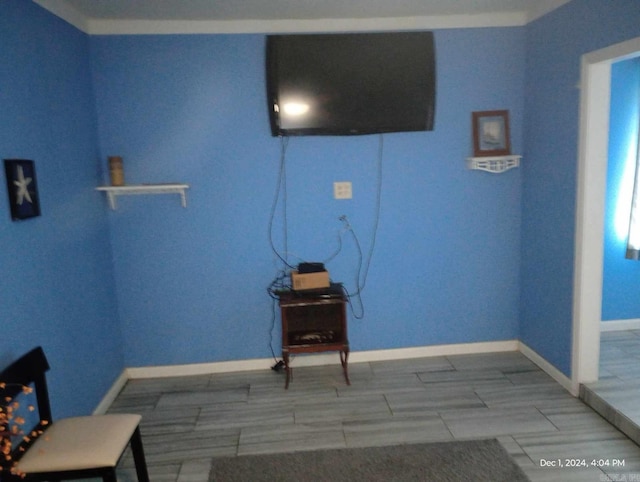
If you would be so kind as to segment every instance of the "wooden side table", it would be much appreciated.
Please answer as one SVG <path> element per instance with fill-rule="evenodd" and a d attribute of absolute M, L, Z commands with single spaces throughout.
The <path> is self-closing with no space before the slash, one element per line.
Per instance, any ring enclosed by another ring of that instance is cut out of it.
<path fill-rule="evenodd" d="M 279 294 L 279 303 L 281 312 L 282 328 L 282 354 L 286 372 L 285 390 L 288 388 L 291 377 L 291 369 L 289 361 L 289 354 L 312 353 L 338 350 L 346 383 L 350 385 L 347 362 L 349 351 L 349 344 L 347 334 L 346 304 L 347 300 L 341 285 L 332 284 L 327 290 L 292 291 Z"/>

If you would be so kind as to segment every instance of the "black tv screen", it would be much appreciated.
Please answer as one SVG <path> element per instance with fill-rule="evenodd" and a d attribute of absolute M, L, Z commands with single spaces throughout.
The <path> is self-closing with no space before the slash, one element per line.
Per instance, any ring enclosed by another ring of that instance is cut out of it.
<path fill-rule="evenodd" d="M 435 108 L 435 52 L 433 32 L 386 32 L 376 33 L 267 35 L 266 56 L 267 94 L 270 116 L 272 136 L 307 135 L 355 135 L 393 132 L 428 131 L 433 129 Z"/>

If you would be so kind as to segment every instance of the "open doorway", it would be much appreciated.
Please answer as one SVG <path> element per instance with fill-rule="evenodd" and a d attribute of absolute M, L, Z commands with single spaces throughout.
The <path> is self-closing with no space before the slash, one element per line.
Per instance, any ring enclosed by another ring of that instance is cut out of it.
<path fill-rule="evenodd" d="M 599 377 L 600 347 L 600 325 L 601 319 L 605 205 L 608 152 L 611 79 L 611 65 L 615 62 L 640 56 L 640 37 L 587 54 L 582 57 L 581 88 L 581 104 L 578 161 L 578 181 L 574 275 L 572 374 L 571 373 L 572 390 L 577 396 L 581 384 L 596 382 Z"/>

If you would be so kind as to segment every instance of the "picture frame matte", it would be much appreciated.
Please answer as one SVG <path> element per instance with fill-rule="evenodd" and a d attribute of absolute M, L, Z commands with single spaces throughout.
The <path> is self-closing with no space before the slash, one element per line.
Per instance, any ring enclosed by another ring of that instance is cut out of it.
<path fill-rule="evenodd" d="M 509 124 L 509 110 L 495 110 L 493 111 L 484 111 L 472 112 L 473 139 L 474 149 L 474 157 L 501 156 L 511 155 Z"/>
<path fill-rule="evenodd" d="M 41 215 L 34 161 L 22 159 L 5 159 L 4 162 L 11 217 L 13 221 L 23 220 Z"/>

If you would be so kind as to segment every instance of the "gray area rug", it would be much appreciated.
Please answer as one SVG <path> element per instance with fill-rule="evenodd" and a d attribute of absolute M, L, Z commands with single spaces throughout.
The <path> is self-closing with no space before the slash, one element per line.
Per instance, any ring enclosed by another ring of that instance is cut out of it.
<path fill-rule="evenodd" d="M 253 481 L 286 482 L 290 481 L 309 482 L 329 481 L 333 482 L 374 481 L 425 481 L 522 482 L 530 480 L 496 439 L 484 440 L 402 445 L 383 447 L 327 450 L 217 458 L 213 460 L 209 482 Z"/>

